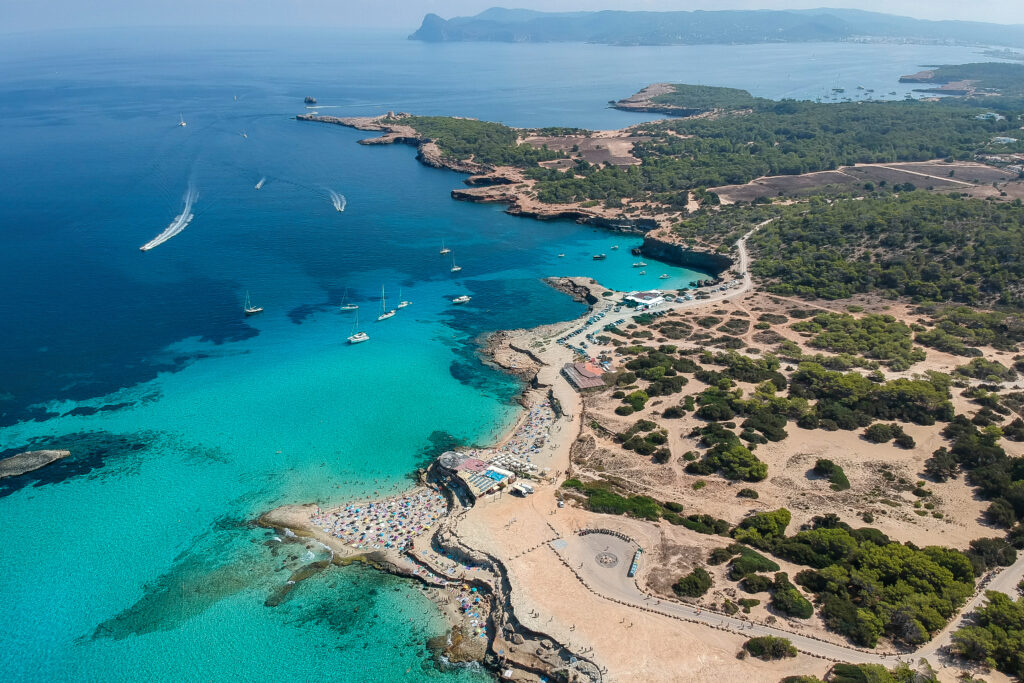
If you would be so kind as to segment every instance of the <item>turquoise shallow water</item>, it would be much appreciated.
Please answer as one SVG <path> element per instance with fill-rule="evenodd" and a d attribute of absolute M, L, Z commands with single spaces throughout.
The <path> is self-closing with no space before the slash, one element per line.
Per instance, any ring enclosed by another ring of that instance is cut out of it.
<path fill-rule="evenodd" d="M 0 482 L 0 517 L 5 535 L 0 554 L 0 668 L 9 680 L 320 680 L 328 676 L 352 681 L 481 680 L 481 671 L 436 672 L 422 643 L 445 628 L 433 606 L 410 584 L 358 569 L 330 570 L 305 582 L 276 607 L 264 603 L 308 557 L 299 546 L 267 546 L 268 534 L 250 524 L 259 512 L 285 502 L 329 502 L 403 488 L 417 463 L 452 442 L 487 443 L 516 418 L 516 382 L 477 363 L 474 340 L 481 332 L 569 319 L 584 309 L 538 280 L 549 275 L 588 275 L 615 289 L 683 285 L 698 274 L 649 261 L 646 277 L 629 267 L 636 239 L 564 222 L 544 223 L 506 216 L 498 207 L 451 202 L 448 193 L 460 176 L 420 166 L 411 147 L 363 147 L 356 131 L 294 122 L 306 93 L 343 113 L 374 113 L 388 109 L 475 115 L 519 125 L 619 126 L 645 119 L 602 107 L 654 80 L 687 80 L 741 86 L 765 96 L 811 96 L 832 84 L 877 86 L 922 63 L 965 60 L 968 50 L 906 46 L 828 46 L 827 69 L 820 45 L 626 49 L 597 46 L 425 45 L 396 38 L 311 33 L 138 33 L 15 37 L 0 47 L 0 178 L 0 440 L 0 452 L 47 446 L 70 448 L 74 456 L 35 473 Z M 172 221 L 190 184 L 198 191 L 194 220 L 183 232 L 147 254 L 137 250 Z M 349 348 L 352 317 L 337 310 L 346 290 L 360 309 L 371 343 Z M 381 286 L 415 303 L 389 321 L 373 323 Z M 444 238 L 464 270 L 455 278 L 437 252 Z M 246 320 L 239 312 L 246 289 L 267 312 Z M 330 189 L 348 197 L 345 213 L 336 212 L 329 201 Z M 455 308 L 449 299 L 467 292 L 473 301 Z"/>

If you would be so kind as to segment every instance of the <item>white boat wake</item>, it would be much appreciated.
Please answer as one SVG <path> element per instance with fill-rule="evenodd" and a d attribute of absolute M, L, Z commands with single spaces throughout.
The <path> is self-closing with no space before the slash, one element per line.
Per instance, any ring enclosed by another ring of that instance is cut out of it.
<path fill-rule="evenodd" d="M 152 249 L 167 241 L 181 232 L 188 226 L 193 219 L 194 215 L 191 210 L 194 203 L 197 197 L 197 192 L 190 186 L 185 195 L 185 205 L 182 213 L 175 217 L 174 219 L 163 232 L 140 248 L 141 251 L 147 251 Z"/>
<path fill-rule="evenodd" d="M 347 202 L 345 196 L 331 190 L 328 190 L 332 204 L 338 212 L 344 212 Z"/>

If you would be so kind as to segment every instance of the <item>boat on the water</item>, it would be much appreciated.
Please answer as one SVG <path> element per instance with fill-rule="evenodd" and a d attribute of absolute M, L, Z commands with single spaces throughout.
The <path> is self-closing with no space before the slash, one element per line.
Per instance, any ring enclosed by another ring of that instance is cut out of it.
<path fill-rule="evenodd" d="M 258 190 L 262 188 L 266 181 L 266 177 L 264 177 L 259 180 L 255 186 L 255 189 Z"/>
<path fill-rule="evenodd" d="M 442 240 L 442 246 L 439 253 L 442 255 L 445 255 L 451 252 L 451 249 L 447 248 L 445 245 L 444 240 Z"/>
<path fill-rule="evenodd" d="M 646 270 L 642 270 L 637 274 L 642 275 L 646 275 Z"/>
<path fill-rule="evenodd" d="M 184 127 L 186 126 L 186 122 L 185 122 L 181 113 L 179 113 L 179 122 L 178 126 L 180 127 Z"/>
<path fill-rule="evenodd" d="M 613 250 L 617 250 L 619 249 L 619 245 L 614 245 L 610 248 Z"/>
<path fill-rule="evenodd" d="M 472 298 L 466 295 L 461 295 L 461 296 L 454 298 L 452 301 L 453 304 L 461 304 L 469 302 Z"/>
<path fill-rule="evenodd" d="M 606 254 L 602 253 L 600 254 L 596 254 L 592 256 L 593 260 L 604 260 L 607 258 Z"/>
<path fill-rule="evenodd" d="M 358 314 L 357 312 L 354 321 L 352 334 L 346 338 L 349 344 L 358 344 L 369 340 L 369 337 L 367 333 L 363 331 L 358 331 Z"/>
<path fill-rule="evenodd" d="M 377 318 L 377 321 L 381 321 L 393 317 L 396 313 L 396 309 L 387 310 L 386 304 L 386 300 L 384 288 L 382 285 L 382 293 L 381 306 L 380 313 Z"/>
<path fill-rule="evenodd" d="M 564 253 L 560 253 L 556 256 L 558 256 L 558 258 L 564 258 L 565 256 L 565 254 Z"/>
<path fill-rule="evenodd" d="M 663 274 L 659 276 L 659 279 L 668 279 L 669 277 L 669 275 L 667 274 Z"/>
<path fill-rule="evenodd" d="M 400 303 L 397 306 L 398 309 L 404 308 L 412 304 L 412 302 L 407 300 L 401 300 L 401 289 L 400 287 L 399 294 Z"/>
<path fill-rule="evenodd" d="M 263 312 L 263 307 L 257 307 L 252 305 L 249 292 L 247 290 L 244 306 L 244 313 L 246 317 L 257 314 Z"/>
<path fill-rule="evenodd" d="M 452 265 L 450 269 L 450 272 L 454 273 L 458 272 L 462 270 L 461 266 L 456 265 L 453 253 L 452 256 Z"/>
<path fill-rule="evenodd" d="M 634 262 L 631 267 L 638 268 L 646 267 L 647 265 L 646 263 L 641 261 L 642 262 Z"/>
<path fill-rule="evenodd" d="M 354 311 L 359 308 L 358 304 L 352 303 L 348 301 L 348 289 L 346 288 L 343 296 L 343 300 L 340 309 L 342 311 Z"/>

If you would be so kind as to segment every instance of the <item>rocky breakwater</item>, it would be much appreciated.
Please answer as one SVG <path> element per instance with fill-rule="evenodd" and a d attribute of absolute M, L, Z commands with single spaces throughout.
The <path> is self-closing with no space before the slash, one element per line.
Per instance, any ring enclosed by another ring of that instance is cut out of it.
<path fill-rule="evenodd" d="M 648 258 L 659 260 L 676 266 L 698 270 L 718 275 L 732 267 L 735 263 L 730 256 L 709 250 L 697 249 L 690 248 L 677 239 L 667 230 L 650 231 L 645 237 L 640 250 L 642 255 Z"/>
<path fill-rule="evenodd" d="M 7 477 L 19 476 L 41 468 L 56 461 L 70 456 L 71 452 L 67 450 L 38 450 L 18 453 L 10 457 L 0 460 L 0 479 Z"/>

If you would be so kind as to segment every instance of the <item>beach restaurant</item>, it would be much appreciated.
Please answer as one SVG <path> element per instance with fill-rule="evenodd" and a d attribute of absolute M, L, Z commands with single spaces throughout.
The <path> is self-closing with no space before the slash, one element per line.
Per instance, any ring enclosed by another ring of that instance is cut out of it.
<path fill-rule="evenodd" d="M 438 465 L 466 489 L 474 499 L 486 494 L 493 493 L 513 484 L 516 480 L 515 473 L 462 453 L 447 451 L 438 457 Z"/>
<path fill-rule="evenodd" d="M 650 307 L 656 306 L 666 302 L 665 294 L 659 290 L 651 290 L 647 291 L 642 291 L 632 292 L 626 295 L 623 299 L 624 304 L 635 308 Z"/>
<path fill-rule="evenodd" d="M 562 369 L 562 375 L 568 380 L 571 385 L 579 391 L 599 387 L 604 387 L 605 383 L 603 379 L 604 370 L 597 365 L 591 362 L 579 362 L 575 363 L 566 363 Z"/>

